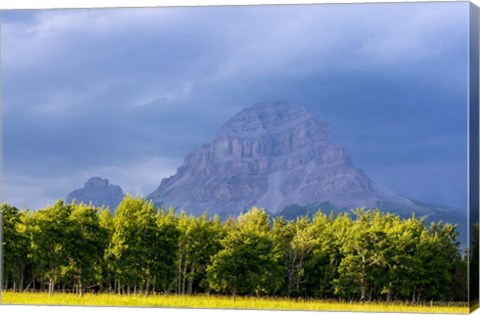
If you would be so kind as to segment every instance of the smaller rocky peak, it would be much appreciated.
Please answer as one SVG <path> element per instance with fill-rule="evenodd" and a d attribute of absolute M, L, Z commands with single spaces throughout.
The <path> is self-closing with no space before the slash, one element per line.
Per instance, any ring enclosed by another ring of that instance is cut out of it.
<path fill-rule="evenodd" d="M 124 197 L 124 194 L 120 186 L 110 184 L 108 179 L 106 179 L 99 177 L 92 177 L 88 179 L 83 188 L 77 189 L 68 194 L 66 201 L 67 203 L 71 203 L 74 199 L 76 203 L 92 204 L 98 207 L 108 207 L 113 212 Z"/>

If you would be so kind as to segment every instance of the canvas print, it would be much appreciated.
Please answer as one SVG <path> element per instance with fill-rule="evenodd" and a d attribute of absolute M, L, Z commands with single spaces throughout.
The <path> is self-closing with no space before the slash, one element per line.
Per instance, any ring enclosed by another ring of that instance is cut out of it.
<path fill-rule="evenodd" d="M 87 9 L 3 10 L 1 17 L 2 135 L 2 303 L 72 305 L 389 312 L 468 313 L 478 305 L 478 8 L 468 2 L 433 2 L 429 3 L 390 3 Z"/>

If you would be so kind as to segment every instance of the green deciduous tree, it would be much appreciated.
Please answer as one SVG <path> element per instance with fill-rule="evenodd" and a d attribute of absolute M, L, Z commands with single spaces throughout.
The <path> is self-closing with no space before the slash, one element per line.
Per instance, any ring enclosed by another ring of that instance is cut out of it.
<path fill-rule="evenodd" d="M 115 287 L 116 283 L 115 278 L 115 257 L 113 253 L 113 249 L 112 238 L 114 230 L 113 216 L 109 209 L 102 209 L 99 213 L 99 224 L 102 229 L 106 232 L 107 238 L 107 243 L 105 246 L 104 252 L 101 254 L 102 260 L 101 274 L 99 283 L 99 287 L 107 290 L 110 292 L 115 291 Z"/>
<path fill-rule="evenodd" d="M 390 214 L 382 214 L 378 209 L 374 211 L 370 210 L 357 209 L 353 213 L 358 217 L 352 224 L 340 250 L 343 257 L 339 265 L 338 270 L 339 276 L 333 280 L 336 294 L 349 299 L 358 298 L 362 301 L 367 300 L 371 300 L 376 295 L 384 293 L 388 295 L 391 293 L 392 284 L 388 276 L 388 270 L 391 264 L 392 246 L 390 228 L 398 222 L 398 218 Z"/>
<path fill-rule="evenodd" d="M 279 288 L 282 283 L 282 278 L 283 270 L 279 263 L 281 255 L 275 248 L 273 240 L 269 236 L 270 227 L 268 216 L 265 211 L 253 207 L 249 212 L 240 216 L 237 221 L 235 226 L 228 232 L 225 238 L 221 240 L 222 249 L 212 257 L 212 263 L 207 270 L 207 274 L 210 285 L 213 289 L 219 292 L 228 292 L 232 294 L 234 301 L 237 294 L 266 294 L 273 293 Z"/>
<path fill-rule="evenodd" d="M 27 224 L 28 214 L 24 212 L 20 212 L 17 208 L 3 203 L 1 206 L 1 211 L 3 227 L 3 270 L 2 268 L 4 275 L 4 283 L 0 284 L 7 288 L 10 282 L 13 290 L 23 290 L 26 268 L 30 262 L 28 257 L 29 253 L 30 242 L 28 238 Z"/>
<path fill-rule="evenodd" d="M 127 291 L 128 294 L 132 288 L 135 292 L 138 286 L 149 281 L 143 277 L 150 277 L 150 256 L 152 241 L 156 233 L 156 228 L 154 208 L 152 204 L 143 199 L 135 198 L 127 195 L 117 207 L 114 218 L 111 251 L 115 258 L 115 269 L 117 280 L 117 288 L 119 293 Z"/>
<path fill-rule="evenodd" d="M 295 224 L 292 220 L 287 220 L 282 217 L 273 218 L 273 226 L 271 232 L 271 236 L 274 243 L 275 249 L 279 254 L 279 258 L 278 263 L 282 266 L 283 270 L 282 282 L 286 284 L 279 289 L 279 294 L 289 296 L 291 295 L 292 281 L 294 274 L 294 263 L 296 254 L 291 245 L 291 243 L 295 234 Z"/>
<path fill-rule="evenodd" d="M 197 218 L 184 212 L 181 212 L 178 221 L 178 227 L 180 234 L 178 250 L 177 273 L 177 293 L 185 294 L 191 294 L 198 290 L 209 290 L 208 284 L 205 280 L 206 268 L 209 264 L 212 256 L 220 250 L 220 240 L 224 237 L 225 231 L 217 215 L 211 220 L 209 220 L 206 213 Z"/>
<path fill-rule="evenodd" d="M 305 295 L 305 289 L 306 291 L 305 283 L 306 279 L 305 264 L 310 258 L 313 251 L 317 244 L 317 240 L 313 226 L 310 222 L 308 216 L 298 217 L 294 226 L 294 232 L 289 244 L 288 253 L 289 258 L 287 266 L 288 282 L 287 288 L 289 295 Z"/>
<path fill-rule="evenodd" d="M 450 224 L 444 224 L 440 222 L 431 224 L 429 230 L 423 231 L 418 244 L 418 253 L 417 255 L 421 272 L 419 284 L 415 291 L 417 294 L 417 300 L 426 299 L 444 300 L 447 299 L 455 264 L 460 258 L 458 250 L 458 244 L 456 240 L 458 234 L 454 226 Z"/>
<path fill-rule="evenodd" d="M 54 292 L 56 283 L 64 277 L 68 266 L 72 248 L 69 243 L 73 240 L 69 234 L 70 217 L 73 206 L 64 204 L 60 199 L 52 206 L 33 212 L 32 217 L 31 247 L 32 251 L 32 257 L 35 263 L 36 271 L 41 279 L 48 279 L 48 291 L 51 296 Z"/>
<path fill-rule="evenodd" d="M 312 229 L 315 236 L 315 245 L 311 257 L 305 264 L 307 288 L 307 292 L 315 297 L 324 298 L 334 298 L 334 289 L 332 286 L 332 280 L 339 276 L 337 271 L 340 263 L 343 257 L 340 251 L 347 233 L 350 227 L 351 223 L 350 217 L 346 214 L 335 217 L 332 213 L 328 216 L 320 211 L 315 214 L 312 223 Z"/>
<path fill-rule="evenodd" d="M 147 283 L 146 291 L 147 295 L 150 291 L 150 284 L 153 284 L 153 289 L 157 288 L 165 292 L 169 291 L 172 287 L 175 277 L 175 272 L 177 256 L 178 241 L 180 233 L 176 225 L 176 219 L 174 215 L 174 210 L 172 207 L 169 211 L 165 211 L 165 209 L 161 209 L 156 212 L 156 231 L 152 240 L 152 244 L 151 249 L 152 253 L 149 257 L 151 271 L 149 275 L 148 281 L 153 281 Z"/>
<path fill-rule="evenodd" d="M 169 278 L 174 278 L 175 256 L 177 246 L 178 232 L 173 221 L 171 221 L 172 214 L 157 212 L 152 203 L 142 198 L 134 198 L 127 195 L 118 206 L 114 218 L 111 251 L 114 257 L 116 266 L 117 288 L 119 292 L 125 292 L 125 287 L 128 294 L 132 288 L 135 294 L 139 288 L 148 294 L 153 284 L 157 284 L 165 289 L 169 282 Z"/>
<path fill-rule="evenodd" d="M 96 208 L 92 205 L 78 204 L 80 205 L 71 204 L 72 210 L 69 219 L 69 223 L 66 228 L 68 237 L 68 241 L 66 244 L 66 249 L 69 254 L 69 262 L 67 268 L 68 276 L 72 278 L 75 285 L 75 291 L 82 297 L 85 287 L 95 285 L 101 276 L 102 272 L 102 266 L 105 250 L 108 244 L 108 230 L 100 224 L 99 215 L 100 209 Z"/>

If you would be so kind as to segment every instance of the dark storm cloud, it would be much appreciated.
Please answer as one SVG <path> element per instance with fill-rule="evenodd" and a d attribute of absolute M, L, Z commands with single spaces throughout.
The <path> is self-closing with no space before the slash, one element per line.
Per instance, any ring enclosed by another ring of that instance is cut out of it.
<path fill-rule="evenodd" d="M 333 141 L 345 146 L 356 164 L 377 180 L 404 194 L 421 200 L 460 206 L 465 205 L 466 157 L 467 5 L 463 3 L 420 3 L 416 4 L 392 4 L 126 9 L 62 10 L 6 12 L 2 21 L 3 107 L 5 198 L 33 208 L 67 195 L 70 190 L 83 184 L 87 176 L 106 176 L 129 191 L 146 194 L 154 190 L 162 178 L 172 174 L 188 152 L 213 138 L 224 122 L 242 108 L 256 102 L 283 99 L 300 103 L 331 124 Z"/>

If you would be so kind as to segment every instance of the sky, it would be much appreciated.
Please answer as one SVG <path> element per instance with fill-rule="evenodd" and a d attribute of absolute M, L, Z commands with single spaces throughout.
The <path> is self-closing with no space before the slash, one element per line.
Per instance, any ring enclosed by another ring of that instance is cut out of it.
<path fill-rule="evenodd" d="M 408 197 L 427 203 L 466 208 L 467 190 L 467 136 L 468 2 L 365 4 L 113 9 L 42 10 L 3 11 L 1 19 L 2 131 L 3 141 L 2 200 L 21 208 L 40 209 L 83 185 L 90 176 L 101 176 L 135 195 L 147 195 L 155 190 L 163 178 L 173 175 L 186 154 L 214 138 L 225 121 L 243 108 L 259 102 L 283 100 L 302 105 L 330 125 L 332 142 L 343 145 L 354 163 L 376 181 Z"/>

